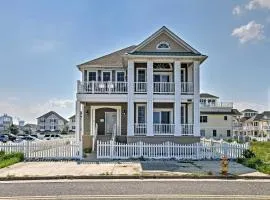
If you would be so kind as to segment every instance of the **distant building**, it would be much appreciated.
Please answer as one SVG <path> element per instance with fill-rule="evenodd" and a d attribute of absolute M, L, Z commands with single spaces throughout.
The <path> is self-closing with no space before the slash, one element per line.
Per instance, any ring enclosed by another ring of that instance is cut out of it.
<path fill-rule="evenodd" d="M 8 130 L 9 127 L 13 124 L 13 120 L 11 116 L 8 116 L 7 114 L 3 114 L 5 115 L 0 116 L 0 132 L 2 132 L 6 130 Z"/>
<path fill-rule="evenodd" d="M 21 120 L 19 122 L 19 128 L 23 128 L 25 123 L 25 121 Z"/>
<path fill-rule="evenodd" d="M 36 132 L 37 130 L 37 125 L 35 124 L 27 124 L 23 126 L 23 131 L 25 132 L 29 132 L 27 133 L 32 134 Z"/>
<path fill-rule="evenodd" d="M 237 120 L 238 116 L 242 115 L 241 114 L 237 109 L 233 109 L 233 103 L 231 102 L 223 102 L 219 100 L 219 97 L 206 93 L 201 93 L 200 96 L 200 119 L 201 135 L 202 137 L 213 138 L 221 139 L 222 138 L 230 138 L 233 136 L 234 130 L 234 125 Z"/>
<path fill-rule="evenodd" d="M 68 127 L 68 131 L 71 132 L 75 132 L 76 126 L 75 115 L 74 115 L 69 118 Z"/>
<path fill-rule="evenodd" d="M 51 111 L 37 118 L 37 131 L 41 132 L 45 132 L 49 131 L 54 132 L 58 132 L 62 131 L 65 127 L 68 121 L 60 115 L 57 113 L 53 111 Z"/>

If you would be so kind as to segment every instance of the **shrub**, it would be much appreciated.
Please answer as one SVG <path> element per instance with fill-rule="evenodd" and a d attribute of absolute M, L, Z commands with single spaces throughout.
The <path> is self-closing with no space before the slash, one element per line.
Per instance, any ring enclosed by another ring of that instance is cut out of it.
<path fill-rule="evenodd" d="M 233 142 L 233 139 L 230 138 L 226 141 L 230 143 Z"/>
<path fill-rule="evenodd" d="M 0 158 L 0 168 L 3 168 L 16 163 L 20 162 L 24 160 L 24 155 L 21 153 L 11 153 L 7 154 L 3 154 Z"/>
<path fill-rule="evenodd" d="M 251 150 L 248 149 L 244 150 L 243 154 L 244 158 L 251 158 L 255 157 L 255 153 Z"/>
<path fill-rule="evenodd" d="M 1 157 L 6 153 L 4 151 L 0 151 L 0 157 Z"/>
<path fill-rule="evenodd" d="M 258 158 L 254 157 L 252 158 L 250 158 L 245 161 L 246 166 L 252 168 L 256 169 L 260 167 L 259 166 L 263 164 L 262 160 Z"/>

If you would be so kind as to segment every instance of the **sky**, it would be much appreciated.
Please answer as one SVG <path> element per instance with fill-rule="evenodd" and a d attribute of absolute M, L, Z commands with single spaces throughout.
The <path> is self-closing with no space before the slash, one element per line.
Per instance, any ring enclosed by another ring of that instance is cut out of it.
<path fill-rule="evenodd" d="M 104 0 L 38 0 L 1 0 L 0 7 L 0 23 L 1 27 L 0 36 L 0 114 L 7 113 L 13 116 L 15 120 L 21 119 L 31 123 L 36 123 L 36 118 L 52 109 L 67 118 L 74 114 L 75 110 L 76 81 L 80 79 L 80 74 L 76 65 L 122 48 L 141 42 L 164 25 L 200 52 L 209 56 L 207 60 L 201 65 L 201 91 L 206 92 L 219 96 L 221 100 L 234 102 L 235 107 L 239 109 L 250 108 L 261 111 L 270 109 L 270 60 L 270 0 L 228 0 L 224 1 L 208 0 L 203 1 L 191 0 L 144 0 L 128 1 L 116 0 L 112 1 Z"/>

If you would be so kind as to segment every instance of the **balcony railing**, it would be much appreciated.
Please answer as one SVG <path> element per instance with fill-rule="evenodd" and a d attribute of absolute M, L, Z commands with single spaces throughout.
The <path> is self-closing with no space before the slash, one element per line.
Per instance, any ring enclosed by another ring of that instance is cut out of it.
<path fill-rule="evenodd" d="M 181 82 L 181 93 L 188 94 L 193 94 L 194 91 L 193 82 Z"/>
<path fill-rule="evenodd" d="M 204 108 L 211 107 L 209 108 L 214 107 L 229 108 L 231 108 L 233 107 L 233 103 L 231 102 L 217 102 L 213 103 L 200 103 L 200 107 Z"/>
<path fill-rule="evenodd" d="M 174 133 L 175 125 L 173 124 L 155 124 L 153 125 L 154 135 L 174 135 Z"/>
<path fill-rule="evenodd" d="M 169 93 L 174 93 L 174 82 L 154 82 L 153 84 L 154 88 L 153 89 L 154 93 L 163 94 L 161 93 L 171 94 Z"/>
<path fill-rule="evenodd" d="M 128 87 L 127 82 L 108 82 L 96 81 L 92 81 L 90 82 L 79 82 L 78 85 L 78 93 L 91 93 L 89 94 L 99 93 L 97 94 L 103 93 L 107 94 L 114 93 L 127 93 L 128 89 Z"/>
<path fill-rule="evenodd" d="M 134 126 L 134 135 L 146 135 L 147 133 L 147 124 L 145 123 L 135 123 Z"/>
<path fill-rule="evenodd" d="M 270 130 L 270 125 L 266 125 L 268 126 L 263 126 L 263 129 L 266 130 Z"/>
<path fill-rule="evenodd" d="M 147 83 L 145 82 L 135 82 L 135 92 L 138 93 L 146 93 L 147 91 Z"/>
<path fill-rule="evenodd" d="M 194 125 L 192 124 L 182 124 L 181 127 L 182 128 L 181 131 L 181 135 L 186 136 L 190 136 L 194 135 Z"/>

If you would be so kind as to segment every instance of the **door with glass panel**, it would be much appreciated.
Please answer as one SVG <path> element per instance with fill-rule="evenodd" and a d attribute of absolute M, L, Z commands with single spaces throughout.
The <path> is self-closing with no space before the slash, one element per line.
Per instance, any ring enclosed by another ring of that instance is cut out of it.
<path fill-rule="evenodd" d="M 140 134 L 145 135 L 146 133 L 146 105 L 137 105 L 137 117 L 136 122 L 137 122 L 135 126 L 135 132 L 136 134 Z"/>
<path fill-rule="evenodd" d="M 97 72 L 94 71 L 90 71 L 88 74 L 88 82 L 87 85 L 86 83 L 87 91 L 91 92 L 91 93 L 95 91 L 95 86 L 97 78 Z"/>
<path fill-rule="evenodd" d="M 146 91 L 146 69 L 142 68 L 138 68 L 140 69 L 137 69 L 137 78 L 135 86 L 135 91 L 141 93 L 145 93 Z"/>
<path fill-rule="evenodd" d="M 113 88 L 113 86 L 111 82 L 111 71 L 103 71 L 102 74 L 102 83 L 99 85 L 100 89 L 102 92 L 106 92 L 106 93 L 112 90 Z"/>
<path fill-rule="evenodd" d="M 169 111 L 154 111 L 153 115 L 154 131 L 155 134 L 168 134 L 173 132 L 172 127 L 170 121 L 171 123 L 171 112 Z"/>
<path fill-rule="evenodd" d="M 114 83 L 115 88 L 115 92 L 119 93 L 126 92 L 127 92 L 127 86 L 125 82 L 124 83 L 125 79 L 125 72 L 121 71 L 120 72 L 116 72 L 116 83 Z"/>
<path fill-rule="evenodd" d="M 170 76 L 165 74 L 154 74 L 153 80 L 154 82 L 154 92 L 159 93 L 159 92 L 163 93 L 166 92 L 170 92 L 170 83 L 169 85 L 170 80 Z"/>

